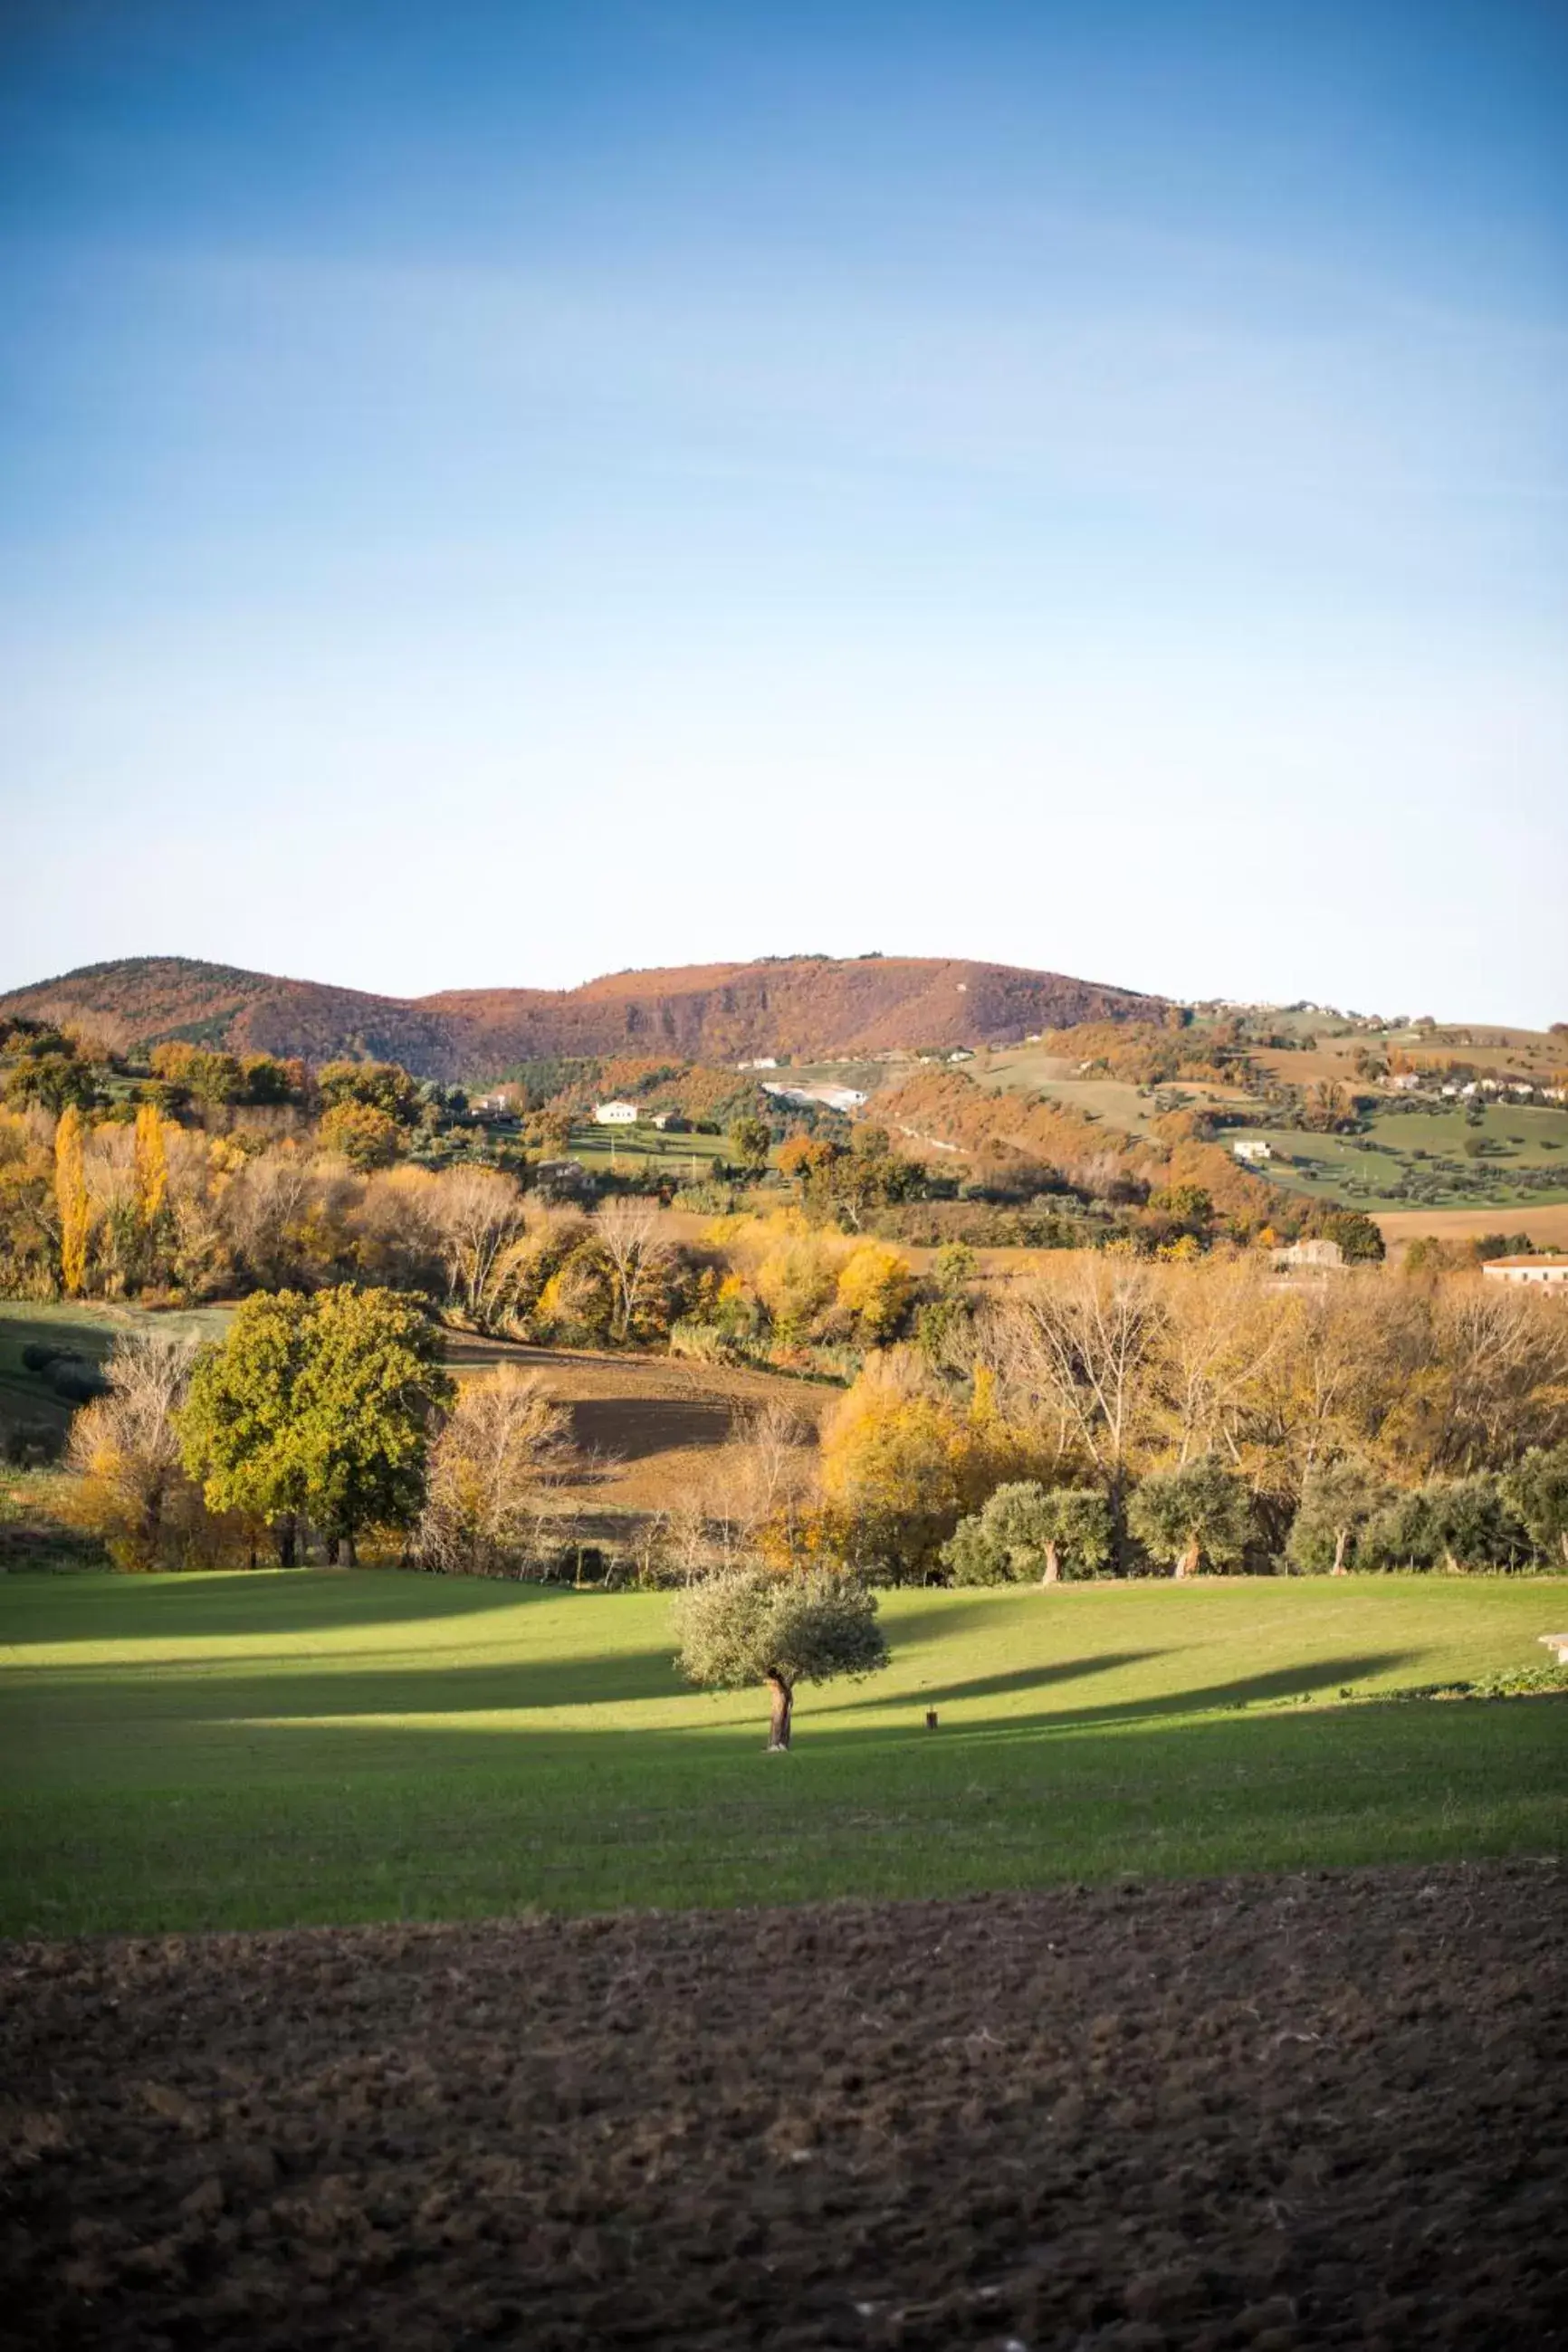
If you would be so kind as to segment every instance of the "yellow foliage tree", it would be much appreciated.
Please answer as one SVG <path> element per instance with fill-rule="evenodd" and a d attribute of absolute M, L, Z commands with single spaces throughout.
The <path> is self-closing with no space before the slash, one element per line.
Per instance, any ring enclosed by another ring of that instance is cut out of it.
<path fill-rule="evenodd" d="M 1026 1475 L 1036 1464 L 1026 1440 L 999 1416 L 989 1386 L 969 1412 L 931 1386 L 911 1350 L 891 1349 L 873 1358 L 825 1423 L 820 1450 L 823 1496 L 842 1528 L 845 1556 L 900 1578 L 917 1579 L 932 1572 L 940 1549 L 963 1514 L 977 1507 L 1003 1480 Z"/>
<path fill-rule="evenodd" d="M 867 1239 L 855 1246 L 839 1272 L 837 1287 L 837 1305 L 855 1316 L 868 1338 L 875 1343 L 884 1340 L 897 1328 L 907 1309 L 913 1286 L 910 1265 L 898 1251 L 885 1244 Z"/>
<path fill-rule="evenodd" d="M 144 1102 L 138 1109 L 134 1133 L 134 1174 L 136 1204 L 139 1218 L 144 1229 L 153 1225 L 162 1210 L 167 1192 L 168 1170 L 162 1119 L 155 1105 Z"/>
<path fill-rule="evenodd" d="M 59 1223 L 62 1284 L 68 1297 L 79 1297 L 85 1288 L 89 1213 L 84 1160 L 84 1125 L 79 1108 L 70 1104 L 60 1116 L 55 1137 L 56 1199 Z"/>

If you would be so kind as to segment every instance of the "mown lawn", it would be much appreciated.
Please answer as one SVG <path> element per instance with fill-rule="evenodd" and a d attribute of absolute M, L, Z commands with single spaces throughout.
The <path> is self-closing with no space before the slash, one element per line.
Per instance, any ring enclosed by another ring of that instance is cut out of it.
<path fill-rule="evenodd" d="M 1535 1636 L 1568 1621 L 1568 1582 L 1440 1580 L 1254 1580 L 882 1596 L 895 1663 L 876 1680 L 804 1692 L 790 1758 L 764 1755 L 760 1696 L 688 1692 L 673 1675 L 667 1596 L 556 1593 L 386 1573 L 301 1572 L 151 1579 L 13 1577 L 0 1585 L 0 1931 L 15 1934 L 223 1927 L 658 1906 L 959 1893 L 1131 1874 L 1161 1875 L 1561 1850 L 1568 1780 L 1568 1705 L 1558 1699 L 1345 1706 L 1342 1697 L 1542 1662 Z"/>

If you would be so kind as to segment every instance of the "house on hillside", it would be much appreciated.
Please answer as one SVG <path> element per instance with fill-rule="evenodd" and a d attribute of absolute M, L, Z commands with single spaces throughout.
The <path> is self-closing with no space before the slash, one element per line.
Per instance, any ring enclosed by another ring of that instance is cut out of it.
<path fill-rule="evenodd" d="M 1491 1259 L 1483 1263 L 1482 1273 L 1489 1279 L 1506 1284 L 1542 1286 L 1568 1297 L 1568 1255 L 1511 1255 Z"/>
<path fill-rule="evenodd" d="M 1271 1148 L 1268 1142 L 1260 1139 L 1245 1139 L 1237 1142 L 1232 1146 L 1234 1155 L 1237 1160 L 1253 1166 L 1264 1165 L 1269 1162 L 1273 1156 Z"/>
<path fill-rule="evenodd" d="M 1421 1074 L 1415 1072 L 1404 1072 L 1394 1076 L 1391 1082 L 1394 1090 L 1403 1092 L 1413 1092 L 1418 1090 L 1422 1084 Z"/>
<path fill-rule="evenodd" d="M 594 1115 L 595 1123 L 608 1127 L 624 1127 L 637 1125 L 640 1112 L 636 1105 L 626 1101 L 616 1100 L 595 1105 Z"/>
<path fill-rule="evenodd" d="M 1274 1250 L 1270 1260 L 1277 1269 L 1309 1267 L 1319 1269 L 1336 1269 L 1343 1266 L 1344 1261 L 1341 1244 L 1330 1239 L 1318 1237 L 1304 1239 Z"/>

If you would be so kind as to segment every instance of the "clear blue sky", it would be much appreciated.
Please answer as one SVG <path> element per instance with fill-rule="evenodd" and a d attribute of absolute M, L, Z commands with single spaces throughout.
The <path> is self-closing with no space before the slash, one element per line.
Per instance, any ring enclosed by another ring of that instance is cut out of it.
<path fill-rule="evenodd" d="M 0 986 L 123 952 L 180 951 L 386 991 L 574 981 L 606 968 L 803 950 L 976 954 L 1161 990 L 1539 1022 L 1568 1013 L 1568 8 L 1542 0 L 903 5 L 368 0 L 9 0 L 0 39 Z"/>

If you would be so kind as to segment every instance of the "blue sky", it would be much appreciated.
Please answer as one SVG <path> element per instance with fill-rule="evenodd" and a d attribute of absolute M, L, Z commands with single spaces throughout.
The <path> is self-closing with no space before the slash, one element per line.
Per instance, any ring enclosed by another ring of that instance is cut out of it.
<path fill-rule="evenodd" d="M 479 983 L 567 984 L 604 969 L 803 950 L 983 955 L 1151 988 L 1541 1023 L 1568 1016 L 1568 10 L 1546 5 L 400 5 L 11 0 L 0 37 L 0 986 L 122 952 L 180 951 L 401 993 Z"/>

